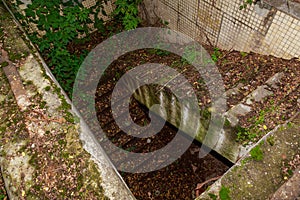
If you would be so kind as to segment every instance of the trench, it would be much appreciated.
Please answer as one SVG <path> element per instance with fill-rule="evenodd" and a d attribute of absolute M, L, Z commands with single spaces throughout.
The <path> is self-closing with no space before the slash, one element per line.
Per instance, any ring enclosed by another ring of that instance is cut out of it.
<path fill-rule="evenodd" d="M 103 81 L 100 81 L 95 99 L 98 120 L 109 141 L 118 147 L 127 151 L 137 153 L 146 153 L 156 151 L 168 145 L 174 138 L 178 134 L 181 140 L 192 140 L 189 147 L 178 159 L 170 158 L 166 158 L 162 161 L 161 165 L 169 159 L 175 159 L 172 163 L 155 171 L 140 173 L 134 173 L 119 171 L 120 174 L 133 194 L 138 199 L 155 199 L 159 200 L 174 199 L 193 199 L 200 195 L 210 185 L 215 181 L 210 181 L 201 188 L 196 190 L 198 184 L 223 175 L 228 170 L 232 163 L 217 153 L 213 151 L 203 158 L 199 158 L 199 152 L 202 144 L 185 133 L 179 130 L 167 121 L 163 128 L 156 134 L 146 138 L 139 138 L 131 136 L 121 130 L 116 123 L 113 116 L 111 106 L 111 98 L 112 92 L 117 81 L 110 78 Z M 149 109 L 138 101 L 133 96 L 130 98 L 129 109 L 130 116 L 135 123 L 141 126 L 151 123 L 149 116 Z M 109 157 L 115 166 L 119 166 L 123 163 L 127 162 L 129 158 L 119 157 L 115 151 L 110 152 L 106 151 Z M 150 164 L 156 159 L 152 159 L 144 160 L 141 165 L 135 166 L 137 168 L 142 168 Z M 101 141 L 101 136 L 96 134 L 96 138 L 98 137 L 101 145 L 105 148 L 108 144 L 107 140 Z M 119 113 L 119 116 L 122 117 L 123 113 Z"/>

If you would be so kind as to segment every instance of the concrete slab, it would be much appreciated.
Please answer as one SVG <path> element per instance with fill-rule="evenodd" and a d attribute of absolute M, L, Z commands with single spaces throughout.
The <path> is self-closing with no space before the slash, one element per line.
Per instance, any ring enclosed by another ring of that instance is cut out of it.
<path fill-rule="evenodd" d="M 251 107 L 240 103 L 240 104 L 237 105 L 231 108 L 225 115 L 231 124 L 233 126 L 239 125 L 238 124 L 239 120 L 238 117 L 240 116 L 244 116 L 252 110 L 252 108 Z"/>
<path fill-rule="evenodd" d="M 298 112 L 290 122 L 288 122 L 284 125 L 279 126 L 265 136 L 241 159 L 216 182 L 210 188 L 197 198 L 197 200 L 204 199 L 209 200 L 211 195 L 219 196 L 221 190 L 226 191 L 231 199 L 269 199 L 285 182 L 288 177 L 285 177 L 282 170 L 285 165 L 282 163 L 290 163 L 290 161 L 294 159 L 295 155 L 299 155 L 300 151 L 299 145 L 300 143 L 300 113 Z M 298 173 L 299 169 L 295 170 L 296 177 L 289 179 L 290 184 L 282 187 L 286 188 L 292 185 L 295 190 L 295 196 L 297 196 L 299 189 L 298 180 L 299 176 Z M 284 195 L 284 189 L 278 191 L 279 195 Z"/>
<path fill-rule="evenodd" d="M 294 175 L 284 184 L 275 192 L 271 200 L 287 200 L 296 199 L 294 200 L 300 199 L 300 186 L 299 188 L 300 180 L 300 167 L 299 167 L 295 170 L 294 171 Z"/>

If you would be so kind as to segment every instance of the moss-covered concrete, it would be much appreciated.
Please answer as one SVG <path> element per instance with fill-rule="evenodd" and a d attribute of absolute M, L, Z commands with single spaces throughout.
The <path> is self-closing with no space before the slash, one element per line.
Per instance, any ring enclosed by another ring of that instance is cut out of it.
<path fill-rule="evenodd" d="M 14 76 L 21 81 L 24 87 L 18 88 L 13 88 L 0 67 L 0 138 L 1 142 L 0 153 L 0 166 L 8 194 L 10 199 L 135 199 L 124 184 L 102 151 L 92 138 L 91 134 L 88 129 L 71 108 L 68 100 L 54 80 L 45 73 L 50 71 L 42 67 L 44 63 L 39 57 L 35 50 L 25 42 L 22 34 L 0 1 L 0 52 L 8 53 L 8 58 L 1 57 L 0 63 L 6 63 L 11 67 L 16 67 L 18 76 Z M 16 99 L 16 89 L 24 90 L 31 103 L 25 109 L 21 110 Z M 7 65 L 0 65 L 6 68 Z"/>
<path fill-rule="evenodd" d="M 247 156 L 242 159 L 234 166 L 219 180 L 207 191 L 201 195 L 198 199 L 211 199 L 210 194 L 214 194 L 218 196 L 222 187 L 228 188 L 231 199 L 269 199 L 273 194 L 289 177 L 289 176 L 283 173 L 283 169 L 290 167 L 285 165 L 295 158 L 293 157 L 300 154 L 300 114 L 298 113 L 291 122 L 281 126 L 267 135 L 257 144 L 256 149 L 249 152 Z M 262 159 L 258 154 L 262 153 Z"/>

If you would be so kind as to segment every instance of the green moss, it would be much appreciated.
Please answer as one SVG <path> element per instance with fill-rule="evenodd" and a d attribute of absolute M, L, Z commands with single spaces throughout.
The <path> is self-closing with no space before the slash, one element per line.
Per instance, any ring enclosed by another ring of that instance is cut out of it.
<path fill-rule="evenodd" d="M 23 57 L 25 57 L 19 53 L 14 53 L 9 51 L 8 53 L 9 59 L 10 60 L 14 62 L 15 61 L 19 60 Z"/>
<path fill-rule="evenodd" d="M 263 152 L 261 148 L 261 145 L 260 144 L 256 146 L 252 149 L 251 148 L 250 154 L 251 158 L 255 160 L 255 161 L 259 161 L 263 160 Z"/>
<path fill-rule="evenodd" d="M 0 19 L 1 21 L 4 20 L 9 19 L 11 17 L 9 13 L 4 11 L 5 12 L 1 11 Z M 1 3 L 3 2 L 0 2 L 1 7 L 3 7 L 5 6 Z"/>
<path fill-rule="evenodd" d="M 71 110 L 71 106 L 66 100 L 64 96 L 61 92 L 61 89 L 59 87 L 55 86 L 54 87 L 54 92 L 57 94 L 61 101 L 61 106 L 60 104 L 59 110 L 62 110 L 64 114 L 64 118 L 65 118 L 67 122 L 74 123 L 77 121 L 74 116 L 71 112 L 68 111 Z"/>
<path fill-rule="evenodd" d="M 54 86 L 54 92 L 58 94 L 59 96 L 61 93 L 61 88 L 57 87 L 59 86 Z"/>
<path fill-rule="evenodd" d="M 25 83 L 25 85 L 33 85 L 33 81 L 29 80 L 28 79 Z"/>
<path fill-rule="evenodd" d="M 61 157 L 65 159 L 69 159 L 70 154 L 67 152 L 62 152 L 61 155 Z"/>
<path fill-rule="evenodd" d="M 219 192 L 219 196 L 221 200 L 231 200 L 230 196 L 229 195 L 230 191 L 229 188 L 228 188 L 224 186 L 222 186 L 220 191 Z"/>
<path fill-rule="evenodd" d="M 75 119 L 72 113 L 71 113 L 67 111 L 64 113 L 66 115 L 64 116 L 66 120 L 67 121 L 71 123 L 75 123 Z"/>
<path fill-rule="evenodd" d="M 62 99 L 60 100 L 62 100 L 61 104 L 61 108 L 64 110 L 66 110 L 66 111 L 71 109 L 71 105 L 68 103 L 67 102 L 63 96 Z"/>
<path fill-rule="evenodd" d="M 241 161 L 241 167 L 244 167 L 245 165 L 251 158 L 248 157 L 244 159 Z M 235 169 L 237 169 L 236 167 Z"/>
<path fill-rule="evenodd" d="M 0 134 L 3 133 L 5 133 L 7 128 L 6 126 L 0 126 Z"/>
<path fill-rule="evenodd" d="M 245 128 L 240 126 L 236 126 L 235 129 L 237 136 L 236 142 L 237 141 L 238 142 L 243 142 L 241 143 L 246 144 L 250 141 L 254 141 L 257 137 L 257 133 L 254 131 L 247 128 Z"/>
<path fill-rule="evenodd" d="M 231 125 L 230 121 L 226 118 L 224 124 L 225 127 L 230 127 Z"/>
<path fill-rule="evenodd" d="M 66 145 L 67 142 L 65 140 L 61 139 L 58 141 L 59 144 L 63 146 Z"/>
<path fill-rule="evenodd" d="M 0 40 L 4 35 L 3 29 L 4 31 L 4 29 L 0 27 Z"/>
<path fill-rule="evenodd" d="M 292 128 L 293 124 L 292 122 L 288 122 L 287 125 L 288 128 Z"/>
<path fill-rule="evenodd" d="M 46 86 L 45 89 L 45 91 L 50 91 L 51 87 L 52 86 Z"/>
<path fill-rule="evenodd" d="M 275 142 L 274 136 L 269 136 L 267 139 L 268 144 L 272 146 L 276 143 Z"/>
<path fill-rule="evenodd" d="M 47 103 L 48 102 L 42 101 L 40 103 L 40 107 L 41 109 L 45 108 L 45 107 Z"/>
<path fill-rule="evenodd" d="M 210 113 L 209 109 L 204 109 L 203 111 L 202 109 L 201 116 L 204 117 L 205 119 L 209 119 L 211 116 L 211 111 Z"/>

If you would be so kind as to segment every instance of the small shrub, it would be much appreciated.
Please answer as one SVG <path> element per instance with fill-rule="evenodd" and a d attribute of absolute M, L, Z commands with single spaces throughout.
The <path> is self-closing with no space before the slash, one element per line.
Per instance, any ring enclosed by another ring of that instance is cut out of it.
<path fill-rule="evenodd" d="M 212 55 L 211 56 L 212 60 L 215 62 L 217 62 L 221 56 L 223 54 L 221 53 L 219 48 L 214 48 L 214 51 Z"/>
<path fill-rule="evenodd" d="M 81 64 L 86 54 L 86 52 L 79 56 L 74 55 L 69 52 L 67 48 L 68 44 L 79 37 L 79 35 L 88 35 L 90 30 L 88 24 L 93 23 L 90 18 L 90 15 L 94 15 L 96 22 L 94 23 L 95 27 L 100 27 L 104 23 L 96 17 L 101 10 L 103 1 L 97 1 L 96 5 L 90 8 L 86 8 L 77 0 L 68 1 L 58 0 L 45 1 L 43 0 L 32 0 L 32 4 L 29 4 L 27 8 L 24 11 L 26 15 L 17 15 L 24 27 L 28 27 L 31 24 L 35 24 L 38 30 L 32 30 L 27 28 L 27 31 L 31 40 L 38 48 L 47 62 L 56 78 L 60 84 L 69 95 L 71 95 L 74 81 L 77 71 Z"/>
<path fill-rule="evenodd" d="M 119 19 L 122 23 L 125 29 L 128 30 L 135 29 L 141 21 L 141 20 L 138 16 L 138 5 L 143 1 L 141 0 L 116 0 L 116 2 L 114 3 L 116 6 L 116 8 L 113 13 L 115 19 Z"/>

